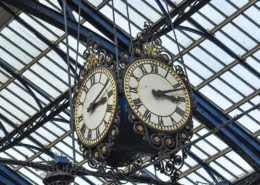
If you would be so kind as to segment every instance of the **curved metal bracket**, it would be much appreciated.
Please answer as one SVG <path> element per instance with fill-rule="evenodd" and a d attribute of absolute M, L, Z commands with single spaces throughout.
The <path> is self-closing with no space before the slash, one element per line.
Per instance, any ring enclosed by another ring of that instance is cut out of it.
<path fill-rule="evenodd" d="M 24 147 L 29 148 L 34 150 L 38 150 L 38 151 L 43 153 L 47 155 L 53 159 L 57 156 L 52 152 L 49 150 L 45 148 L 44 149 L 42 148 L 37 147 L 32 145 L 21 143 L 17 144 L 16 146 L 20 147 Z"/>

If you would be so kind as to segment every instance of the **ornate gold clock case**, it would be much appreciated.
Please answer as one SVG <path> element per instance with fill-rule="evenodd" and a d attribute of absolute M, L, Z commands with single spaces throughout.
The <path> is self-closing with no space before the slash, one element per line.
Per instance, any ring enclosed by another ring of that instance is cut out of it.
<path fill-rule="evenodd" d="M 97 67 L 90 72 L 83 80 L 79 86 L 77 94 L 75 98 L 74 105 L 74 116 L 75 122 L 76 132 L 80 141 L 85 145 L 89 147 L 96 145 L 101 142 L 106 135 L 113 121 L 116 109 L 117 103 L 117 91 L 116 82 L 112 73 L 110 70 L 104 67 Z"/>
<path fill-rule="evenodd" d="M 171 68 L 165 64 L 157 60 L 146 58 L 142 59 L 139 59 L 131 63 L 126 70 L 124 77 L 124 92 L 129 105 L 137 117 L 148 126 L 159 131 L 173 132 L 183 127 L 189 120 L 191 113 L 191 102 L 188 89 L 185 83 L 179 75 Z"/>

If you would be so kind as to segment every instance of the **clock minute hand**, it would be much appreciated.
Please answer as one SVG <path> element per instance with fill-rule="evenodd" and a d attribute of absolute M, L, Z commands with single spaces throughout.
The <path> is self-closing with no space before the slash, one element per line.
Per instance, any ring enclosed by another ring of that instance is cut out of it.
<path fill-rule="evenodd" d="M 87 112 L 89 112 L 93 110 L 94 106 L 94 105 L 96 101 L 104 90 L 109 81 L 108 78 L 107 80 L 100 92 L 93 101 L 92 101 L 87 109 Z"/>
<path fill-rule="evenodd" d="M 157 94 L 159 96 L 163 94 L 177 91 L 186 89 L 184 86 L 183 88 L 179 88 L 167 90 L 157 90 L 157 91 L 153 89 L 152 91 L 156 93 L 154 94 Z"/>

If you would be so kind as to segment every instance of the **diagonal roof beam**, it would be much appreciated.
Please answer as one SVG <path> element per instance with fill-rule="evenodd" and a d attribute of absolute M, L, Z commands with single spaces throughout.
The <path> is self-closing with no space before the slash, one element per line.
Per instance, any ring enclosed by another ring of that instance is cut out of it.
<path fill-rule="evenodd" d="M 178 18 L 173 22 L 173 26 L 176 28 L 177 27 L 182 23 L 188 19 L 195 13 L 212 0 L 198 0 L 196 1 L 192 0 L 187 0 L 183 2 L 178 6 L 177 6 L 171 2 L 172 1 L 167 0 L 167 2 L 169 5 L 173 5 L 174 9 L 173 11 L 169 13 L 171 19 L 178 15 Z M 168 24 L 167 24 L 168 14 L 167 14 L 158 22 L 153 25 L 152 28 L 153 30 L 155 34 L 155 38 L 160 37 L 166 34 L 172 30 L 172 26 Z M 158 30 L 162 25 L 167 25 L 166 27 L 158 31 Z M 189 10 L 185 12 L 184 12 L 187 8 Z M 159 32 L 155 33 L 157 31 Z"/>
<path fill-rule="evenodd" d="M 32 0 L 25 0 L 21 1 L 11 0 L 0 0 L 0 1 L 11 5 L 31 14 L 35 16 L 62 30 L 64 30 L 64 19 L 63 14 L 60 13 L 36 1 Z M 80 27 L 80 39 L 85 42 L 87 37 L 92 36 L 95 40 L 99 42 L 103 42 L 103 47 L 107 50 L 111 52 L 115 52 L 115 48 L 114 46 L 111 42 L 106 39 L 105 39 L 98 34 L 89 29 L 82 25 Z M 67 24 L 69 34 L 77 38 L 78 29 L 77 28 L 78 23 L 74 21 L 68 17 Z"/>

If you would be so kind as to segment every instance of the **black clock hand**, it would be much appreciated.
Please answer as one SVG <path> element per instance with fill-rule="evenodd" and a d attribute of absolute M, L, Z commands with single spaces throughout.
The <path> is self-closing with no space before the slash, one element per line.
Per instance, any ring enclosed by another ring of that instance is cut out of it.
<path fill-rule="evenodd" d="M 92 101 L 87 109 L 87 112 L 91 112 L 89 111 L 93 110 L 94 105 L 96 101 L 104 90 L 109 81 L 108 78 L 100 92 L 93 101 Z"/>
<path fill-rule="evenodd" d="M 106 102 L 107 100 L 107 98 L 106 97 L 102 97 L 101 99 L 94 103 L 92 111 L 93 110 L 94 111 L 96 107 Z M 89 112 L 92 110 L 87 110 Z"/>
<path fill-rule="evenodd" d="M 155 96 L 160 97 L 164 97 L 169 99 L 173 102 L 178 102 L 178 99 L 174 96 L 172 96 L 162 93 L 161 94 L 159 90 L 159 92 L 154 90 L 152 90 L 152 94 Z"/>
<path fill-rule="evenodd" d="M 157 91 L 153 89 L 153 91 L 152 89 L 153 95 L 154 93 L 158 95 L 156 96 L 160 96 L 166 93 L 174 92 L 177 91 L 187 89 L 184 87 L 182 88 L 175 89 L 165 90 L 161 91 L 163 90 L 157 90 Z"/>

